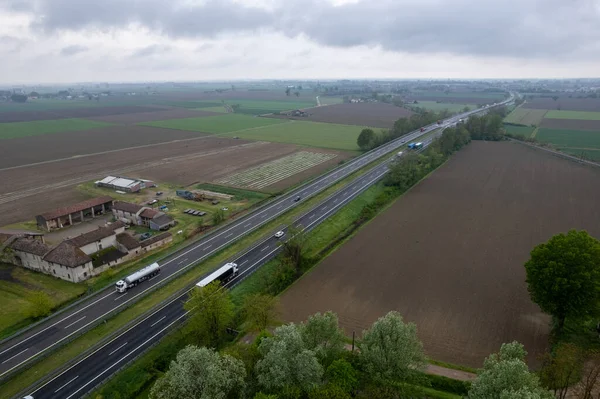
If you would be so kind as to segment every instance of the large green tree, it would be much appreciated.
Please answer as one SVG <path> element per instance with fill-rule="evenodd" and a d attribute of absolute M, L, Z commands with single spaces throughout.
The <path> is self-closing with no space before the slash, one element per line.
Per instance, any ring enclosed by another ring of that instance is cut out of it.
<path fill-rule="evenodd" d="M 375 133 L 372 129 L 366 128 L 362 130 L 357 139 L 357 144 L 361 150 L 367 150 L 371 149 L 376 137 Z"/>
<path fill-rule="evenodd" d="M 189 299 L 185 304 L 185 309 L 190 312 L 190 317 L 187 326 L 192 334 L 200 344 L 215 347 L 221 343 L 226 333 L 226 328 L 231 325 L 234 315 L 234 305 L 232 301 L 228 290 L 223 289 L 218 282 L 214 282 L 202 288 L 194 288 L 191 293 Z"/>
<path fill-rule="evenodd" d="M 300 325 L 300 329 L 303 341 L 306 348 L 314 351 L 321 364 L 326 368 L 335 358 L 339 357 L 344 350 L 345 340 L 345 336 L 338 323 L 338 318 L 336 314 L 332 312 L 327 312 L 323 314 L 317 313 L 309 317 L 307 321 Z"/>
<path fill-rule="evenodd" d="M 499 353 L 490 355 L 484 362 L 484 367 L 481 371 L 469 390 L 468 397 L 472 399 L 553 399 L 554 397 L 551 392 L 541 387 L 538 379 L 536 375 L 530 372 L 525 362 L 526 353 L 522 345 L 517 342 L 507 344 L 503 344 Z"/>
<path fill-rule="evenodd" d="M 277 321 L 279 314 L 279 303 L 277 297 L 265 294 L 255 294 L 253 295 L 249 295 L 245 300 L 243 306 L 243 312 L 247 328 L 251 331 L 262 331 Z"/>
<path fill-rule="evenodd" d="M 531 253 L 531 257 L 525 265 L 529 292 L 533 301 L 538 304 L 543 311 L 555 317 L 559 333 L 561 331 L 567 318 L 582 318 L 600 315 L 600 242 L 584 231 L 571 230 L 566 234 L 559 234 L 553 237 L 547 242 L 536 246 Z"/>
<path fill-rule="evenodd" d="M 263 358 L 256 363 L 255 371 L 259 385 L 269 392 L 309 392 L 320 384 L 323 374 L 323 368 L 320 364 L 314 351 L 306 349 L 300 330 L 294 323 L 276 328 L 273 337 L 264 338 L 258 348 Z"/>
<path fill-rule="evenodd" d="M 176 399 L 185 398 L 208 399 L 223 399 L 242 398 L 245 390 L 245 380 L 246 372 L 242 362 L 230 356 L 223 356 L 211 349 L 188 346 L 178 353 L 176 360 L 171 362 L 169 369 L 151 388 L 150 399 Z"/>
<path fill-rule="evenodd" d="M 427 362 L 423 350 L 423 346 L 417 336 L 417 331 L 415 323 L 405 323 L 398 312 L 392 311 L 375 322 L 369 330 L 364 331 L 358 346 L 360 350 L 359 358 L 367 375 L 373 380 L 382 382 L 389 381 L 414 381 L 419 379 L 426 366 Z"/>

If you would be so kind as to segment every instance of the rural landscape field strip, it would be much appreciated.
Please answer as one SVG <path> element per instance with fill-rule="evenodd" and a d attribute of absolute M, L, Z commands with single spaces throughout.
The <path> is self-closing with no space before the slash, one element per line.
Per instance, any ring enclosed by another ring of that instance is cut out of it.
<path fill-rule="evenodd" d="M 529 109 L 521 107 L 516 107 L 505 119 L 506 122 L 527 125 L 527 126 L 534 125 L 539 126 L 548 111 L 546 110 L 533 109 Z"/>
<path fill-rule="evenodd" d="M 16 138 L 20 137 L 33 136 L 71 131 L 87 130 L 95 128 L 111 126 L 109 123 L 80 119 L 66 119 L 50 120 L 26 122 L 0 123 L 0 140 Z"/>
<path fill-rule="evenodd" d="M 558 96 L 557 101 L 550 97 L 536 97 L 532 99 L 528 98 L 522 107 L 532 109 L 560 110 L 567 111 L 583 111 L 600 112 L 600 99 L 582 98 L 570 98 L 567 96 Z"/>
<path fill-rule="evenodd" d="M 256 140 L 285 143 L 333 149 L 354 151 L 358 150 L 356 140 L 361 131 L 364 127 L 359 126 L 345 125 L 304 121 L 290 121 L 278 120 L 284 123 L 227 133 L 222 136 L 237 137 L 250 140 Z"/>
<path fill-rule="evenodd" d="M 588 120 L 600 120 L 600 112 L 577 111 L 559 110 L 551 110 L 546 113 L 545 118 L 552 119 L 565 119 Z"/>
<path fill-rule="evenodd" d="M 64 188 L 96 179 L 99 174 L 110 175 L 117 175 L 150 168 L 158 168 L 163 164 L 217 155 L 225 155 L 229 152 L 235 151 L 241 148 L 251 148 L 264 145 L 264 142 L 252 142 L 210 151 L 152 160 L 147 162 L 116 169 L 107 169 L 87 175 L 80 175 L 71 179 L 68 179 L 53 183 L 22 190 L 15 192 L 0 194 L 0 204 L 11 202 L 46 191 L 60 188 Z"/>
<path fill-rule="evenodd" d="M 174 129 L 195 131 L 209 133 L 228 133 L 238 131 L 245 129 L 285 123 L 285 121 L 281 120 L 265 118 L 260 118 L 244 115 L 229 114 L 195 118 L 189 118 L 141 123 L 143 125 L 153 126 Z"/>
<path fill-rule="evenodd" d="M 557 146 L 562 147 L 589 148 L 596 148 L 600 149 L 600 132 L 595 131 L 551 129 L 547 128 L 539 128 L 536 137 L 539 141 L 544 142 L 551 143 Z"/>
<path fill-rule="evenodd" d="M 227 176 L 216 181 L 216 183 L 221 184 L 248 188 L 259 189 L 269 186 L 277 182 L 327 161 L 336 157 L 336 154 L 301 151 L 244 171 Z"/>

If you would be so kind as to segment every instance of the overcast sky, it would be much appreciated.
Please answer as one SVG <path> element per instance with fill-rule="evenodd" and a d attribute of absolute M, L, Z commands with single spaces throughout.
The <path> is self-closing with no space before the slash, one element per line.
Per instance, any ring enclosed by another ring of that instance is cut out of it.
<path fill-rule="evenodd" d="M 95 81 L 166 81 L 236 79 L 302 78 L 501 78 L 526 77 L 600 77 L 600 0 L 0 0 L 0 83 L 39 83 Z"/>

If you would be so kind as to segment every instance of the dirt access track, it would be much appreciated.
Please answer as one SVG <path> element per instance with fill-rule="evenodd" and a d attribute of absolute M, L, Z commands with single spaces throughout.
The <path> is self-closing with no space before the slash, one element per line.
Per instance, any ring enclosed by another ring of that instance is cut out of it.
<path fill-rule="evenodd" d="M 280 115 L 269 115 L 269 117 L 275 118 L 301 120 L 363 126 L 369 126 L 390 129 L 399 118 L 412 116 L 412 112 L 406 109 L 389 104 L 381 103 L 347 103 L 331 105 L 305 109 L 309 113 L 309 117 L 291 117 Z"/>
<path fill-rule="evenodd" d="M 299 322 L 312 313 L 332 310 L 339 315 L 341 324 L 349 335 L 354 331 L 359 334 L 378 318 L 391 310 L 398 310 L 407 321 L 415 322 L 427 355 L 434 359 L 480 368 L 485 357 L 498 350 L 502 343 L 517 340 L 525 345 L 531 365 L 537 365 L 535 358 L 547 348 L 550 318 L 529 300 L 523 266 L 534 246 L 570 229 L 584 229 L 600 239 L 600 210 L 598 206 L 600 170 L 580 165 L 516 143 L 504 142 L 472 142 L 438 170 L 407 193 L 281 296 L 285 320 Z"/>
<path fill-rule="evenodd" d="M 248 168 L 299 151 L 301 147 L 294 145 L 229 139 L 225 138 L 205 137 L 199 139 L 164 144 L 95 155 L 91 155 L 28 166 L 0 170 L 0 226 L 33 219 L 36 214 L 88 198 L 76 190 L 76 186 L 82 183 L 102 178 L 108 175 L 121 175 L 151 179 L 159 183 L 172 183 L 183 187 L 194 183 L 209 182 L 233 172 L 244 170 Z M 324 163 L 286 180 L 288 186 L 308 177 L 306 173 L 313 175 L 324 171 L 333 165 Z M 339 157 L 335 160 L 348 158 L 350 153 L 343 153 L 345 157 Z M 278 182 L 277 188 L 282 188 L 282 182 Z M 107 196 L 112 192 L 107 189 Z"/>

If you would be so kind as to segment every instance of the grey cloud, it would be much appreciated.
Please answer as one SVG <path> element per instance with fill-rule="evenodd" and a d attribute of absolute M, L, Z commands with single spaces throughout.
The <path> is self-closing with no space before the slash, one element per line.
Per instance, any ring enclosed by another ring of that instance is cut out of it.
<path fill-rule="evenodd" d="M 151 56 L 157 54 L 161 54 L 169 52 L 172 48 L 170 46 L 156 45 L 151 45 L 137 50 L 131 54 L 131 57 L 146 57 Z"/>
<path fill-rule="evenodd" d="M 63 56 L 72 56 L 82 52 L 84 52 L 88 50 L 88 48 L 84 46 L 76 45 L 73 45 L 62 48 L 59 53 Z"/>
<path fill-rule="evenodd" d="M 175 37 L 213 36 L 225 31 L 245 31 L 255 29 L 270 24 L 272 15 L 263 9 L 236 4 L 228 0 L 210 0 L 199 6 L 194 6 L 183 0 L 175 0 L 168 2 L 161 0 L 76 0 L 43 0 L 36 11 L 39 17 L 34 26 L 45 31 L 78 30 L 89 28 L 109 29 L 122 27 L 131 23 L 138 23 L 150 29 Z"/>
<path fill-rule="evenodd" d="M 250 32 L 258 29 L 279 32 L 290 37 L 303 35 L 320 44 L 334 47 L 379 46 L 385 50 L 407 52 L 416 54 L 446 52 L 464 55 L 502 56 L 552 59 L 573 57 L 600 58 L 600 7 L 597 0 L 513 0 L 495 1 L 469 0 L 368 0 L 336 6 L 322 0 L 279 0 L 269 9 L 243 5 L 232 0 L 209 0 L 199 5 L 193 5 L 187 0 L 101 0 L 38 0 L 36 27 L 48 31 L 120 28 L 131 23 L 138 23 L 152 30 L 173 37 L 211 37 L 228 32 Z"/>

